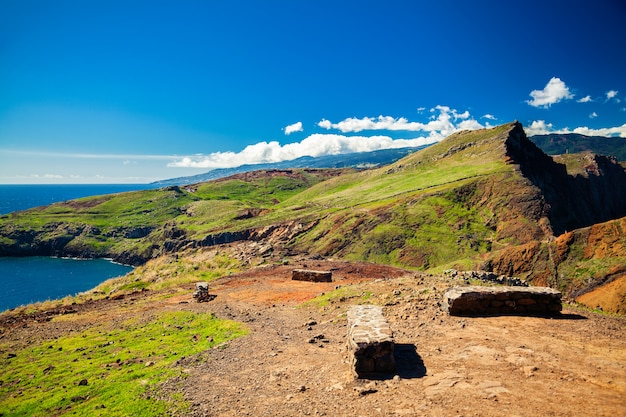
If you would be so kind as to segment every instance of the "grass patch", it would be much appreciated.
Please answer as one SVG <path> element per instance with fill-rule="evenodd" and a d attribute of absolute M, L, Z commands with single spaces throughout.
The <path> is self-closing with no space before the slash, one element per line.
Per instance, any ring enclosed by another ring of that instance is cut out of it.
<path fill-rule="evenodd" d="M 153 290 L 166 290 L 201 281 L 212 281 L 223 276 L 228 276 L 243 269 L 241 262 L 223 253 L 204 252 L 200 251 L 197 253 L 179 257 L 162 256 L 136 268 L 124 276 L 107 280 L 88 293 L 89 297 L 96 295 L 100 298 L 121 293 L 126 293 L 144 289 Z"/>
<path fill-rule="evenodd" d="M 306 302 L 299 305 L 300 308 L 309 307 L 323 307 L 339 302 L 343 302 L 349 299 L 361 302 L 369 300 L 372 296 L 372 291 L 363 291 L 363 290 L 354 286 L 342 286 L 332 291 L 323 294 Z"/>
<path fill-rule="evenodd" d="M 160 399 L 155 399 L 150 395 L 162 381 L 181 374 L 181 370 L 171 366 L 175 361 L 185 356 L 193 355 L 234 338 L 244 335 L 247 331 L 240 323 L 224 320 L 220 320 L 209 314 L 196 314 L 189 312 L 174 312 L 164 314 L 146 323 L 131 320 L 116 328 L 105 325 L 94 327 L 77 335 L 61 337 L 55 340 L 31 345 L 14 353 L 6 344 L 0 345 L 0 349 L 3 353 L 0 392 L 0 408 L 3 416 L 97 415 L 108 416 L 163 416 L 179 405 Z"/>

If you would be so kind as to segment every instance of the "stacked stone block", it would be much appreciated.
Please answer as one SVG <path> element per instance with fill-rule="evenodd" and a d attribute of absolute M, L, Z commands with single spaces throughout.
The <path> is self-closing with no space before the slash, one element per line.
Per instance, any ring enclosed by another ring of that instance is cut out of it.
<path fill-rule="evenodd" d="M 323 271 L 309 270 L 297 269 L 292 271 L 292 280 L 306 281 L 313 282 L 332 282 L 332 271 Z"/>
<path fill-rule="evenodd" d="M 511 286 L 493 287 L 470 286 L 466 287 L 454 287 L 446 291 L 443 298 L 442 308 L 451 315 L 464 316 L 528 315 L 533 316 L 550 316 L 557 315 L 562 311 L 561 293 L 551 288 L 543 287 L 517 287 Z"/>
<path fill-rule="evenodd" d="M 394 345 L 393 336 L 389 325 L 382 313 L 382 307 L 370 305 L 358 305 L 350 308 L 347 315 L 348 323 L 348 349 L 350 353 L 351 367 L 358 378 L 365 378 L 395 372 Z"/>

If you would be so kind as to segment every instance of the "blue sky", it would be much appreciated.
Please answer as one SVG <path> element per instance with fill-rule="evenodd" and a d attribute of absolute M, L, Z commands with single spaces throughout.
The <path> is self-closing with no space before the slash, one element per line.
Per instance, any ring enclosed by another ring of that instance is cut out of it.
<path fill-rule="evenodd" d="M 301 156 L 369 150 L 435 142 L 457 130 L 493 126 L 515 120 L 522 121 L 528 133 L 571 132 L 626 137 L 626 4 L 621 0 L 600 0 L 583 4 L 561 1 L 311 1 L 132 1 L 0 0 L 0 183 L 139 183 L 205 172 L 213 168 L 290 159 Z"/>

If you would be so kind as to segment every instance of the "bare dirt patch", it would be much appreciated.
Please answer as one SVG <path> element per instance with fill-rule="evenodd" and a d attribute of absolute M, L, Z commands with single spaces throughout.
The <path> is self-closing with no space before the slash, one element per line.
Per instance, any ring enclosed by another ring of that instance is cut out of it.
<path fill-rule="evenodd" d="M 576 300 L 577 301 L 591 308 L 599 308 L 606 311 L 616 312 L 622 314 L 626 314 L 626 273 L 623 273 L 623 275 L 610 282 L 578 297 Z"/>
<path fill-rule="evenodd" d="M 152 316 L 163 311 L 182 310 L 206 312 L 245 323 L 250 329 L 249 335 L 191 357 L 181 358 L 176 365 L 185 370 L 186 378 L 170 380 L 161 387 L 161 396 L 168 398 L 180 393 L 191 405 L 188 416 L 291 416 L 295 415 L 396 416 L 566 416 L 579 415 L 612 416 L 624 415 L 626 400 L 626 319 L 567 309 L 560 318 L 513 317 L 463 318 L 448 316 L 439 306 L 443 292 L 456 282 L 447 277 L 422 275 L 399 269 L 377 265 L 319 260 L 303 260 L 291 264 L 262 267 L 213 281 L 209 291 L 216 296 L 211 302 L 197 303 L 192 298 L 193 284 L 173 297 L 162 298 L 147 290 L 121 299 L 96 301 L 70 307 L 72 312 L 55 311 L 38 316 L 2 318 L 0 340 L 19 345 L 80 330 L 104 319 L 112 325 L 130 315 Z M 394 378 L 375 380 L 355 380 L 350 370 L 346 345 L 346 310 L 350 305 L 362 302 L 380 304 L 396 336 L 398 369 Z M 333 270 L 333 283 L 314 283 L 291 280 L 290 271 L 296 267 Z M 370 297 L 337 297 L 325 305 L 301 302 L 333 290 L 338 286 L 349 288 L 353 294 L 366 294 Z"/>
<path fill-rule="evenodd" d="M 359 298 L 338 299 L 323 307 L 313 305 L 297 306 L 300 299 L 327 291 L 329 284 L 291 282 L 285 272 L 291 267 L 261 268 L 217 283 L 212 290 L 218 295 L 214 301 L 200 306 L 221 316 L 246 322 L 252 331 L 250 335 L 181 362 L 188 375 L 186 379 L 168 381 L 165 391 L 183 392 L 192 405 L 192 416 L 230 416 L 355 415 L 522 416 L 620 415 L 626 402 L 626 349 L 623 344 L 626 335 L 624 319 L 566 309 L 559 319 L 519 317 L 461 318 L 449 316 L 439 308 L 442 292 L 453 283 L 434 276 L 422 276 L 401 270 L 385 269 L 390 276 L 364 280 L 368 270 L 362 265 L 343 275 L 344 285 L 374 293 L 368 301 L 382 305 L 396 337 L 398 362 L 397 377 L 380 380 L 355 380 L 350 370 L 346 342 L 346 310 L 349 305 L 360 302 Z M 253 283 L 245 286 L 229 285 L 242 279 Z M 351 266 L 344 264 L 340 270 L 349 271 Z"/>

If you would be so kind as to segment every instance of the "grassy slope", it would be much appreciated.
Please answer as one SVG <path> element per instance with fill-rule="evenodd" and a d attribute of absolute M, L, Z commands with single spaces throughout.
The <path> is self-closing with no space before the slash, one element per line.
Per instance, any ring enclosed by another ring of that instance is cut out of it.
<path fill-rule="evenodd" d="M 208 235 L 249 230 L 294 221 L 316 225 L 291 243 L 298 251 L 439 271 L 449 267 L 481 268 L 492 254 L 510 248 L 515 249 L 494 264 L 501 273 L 516 274 L 523 270 L 552 285 L 563 286 L 553 282 L 558 273 L 549 245 L 538 243 L 550 234 L 538 189 L 528 182 L 508 159 L 504 143 L 516 125 L 509 124 L 490 129 L 454 134 L 440 143 L 415 153 L 389 166 L 360 172 L 331 170 L 295 170 L 248 173 L 226 179 L 199 184 L 184 189 L 170 188 L 83 199 L 0 217 L 1 244 L 8 246 L 15 243 L 15 232 L 32 232 L 43 242 L 66 236 L 65 249 L 72 254 L 87 252 L 110 256 L 130 252 L 139 253 L 145 260 L 167 252 L 166 243 L 177 240 L 200 241 Z M 613 267 L 603 260 L 593 273 L 599 275 Z M 567 160 L 568 169 L 576 173 L 578 161 L 572 157 Z M 581 268 L 571 271 L 564 266 L 561 270 L 580 275 Z"/>
<path fill-rule="evenodd" d="M 489 250 L 493 241 L 510 238 L 488 223 L 504 208 L 496 200 L 476 206 L 486 182 L 502 182 L 514 180 L 511 166 L 505 163 L 502 141 L 513 127 L 509 124 L 492 129 L 455 134 L 444 141 L 414 154 L 388 167 L 336 176 L 337 172 L 294 170 L 289 176 L 278 173 L 241 175 L 230 179 L 200 184 L 189 190 L 170 188 L 82 199 L 4 216 L 0 220 L 1 242 L 8 246 L 15 243 L 14 234 L 18 231 L 36 233 L 40 242 L 66 237 L 65 250 L 72 254 L 91 252 L 101 256 L 114 256 L 126 252 L 136 252 L 146 259 L 163 253 L 162 244 L 177 233 L 189 240 L 201 240 L 208 234 L 257 228 L 288 221 L 319 221 L 315 228 L 300 238 L 297 245 L 301 250 L 415 267 L 426 269 L 443 264 L 470 263 L 470 259 Z"/>
<path fill-rule="evenodd" d="M 155 416 L 167 415 L 168 411 L 183 408 L 187 405 L 181 397 L 172 402 L 151 398 L 151 392 L 158 388 L 158 384 L 170 378 L 183 376 L 181 369 L 171 366 L 175 361 L 186 356 L 196 354 L 246 333 L 246 329 L 241 324 L 216 318 L 209 314 L 196 314 L 189 312 L 171 312 L 139 321 L 135 315 L 119 325 L 107 322 L 97 324 L 75 335 L 69 335 L 50 341 L 37 342 L 16 351 L 11 349 L 4 342 L 0 344 L 0 351 L 12 353 L 1 358 L 3 384 L 0 385 L 0 407 L 4 416 L 96 415 Z"/>

